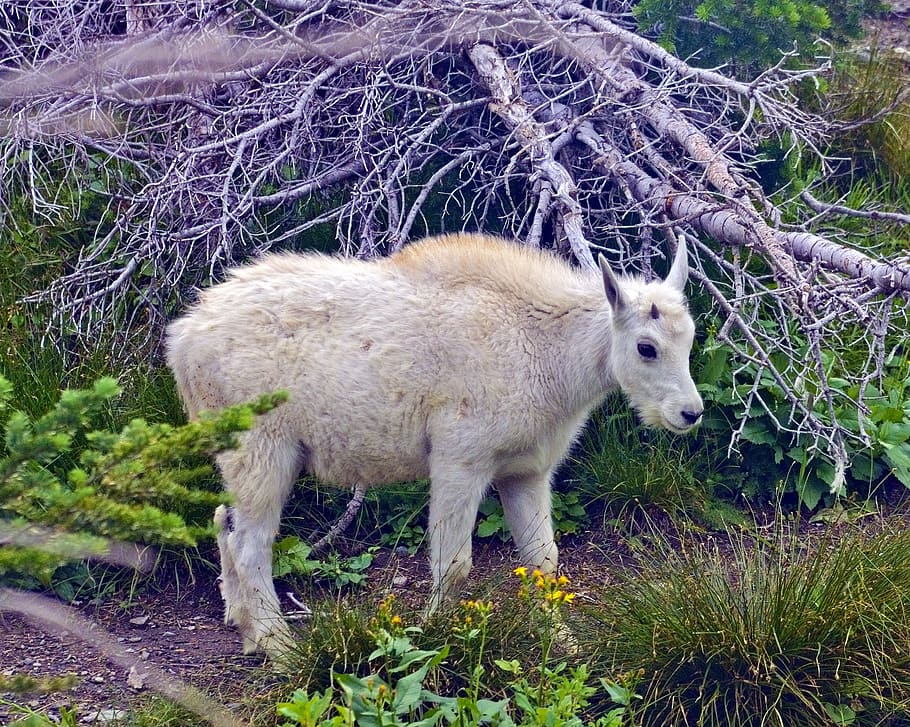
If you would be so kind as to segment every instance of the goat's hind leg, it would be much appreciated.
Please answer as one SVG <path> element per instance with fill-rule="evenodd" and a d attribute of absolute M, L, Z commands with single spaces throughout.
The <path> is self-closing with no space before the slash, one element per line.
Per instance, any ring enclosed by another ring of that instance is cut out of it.
<path fill-rule="evenodd" d="M 430 563 L 433 579 L 433 590 L 427 608 L 428 615 L 454 596 L 472 567 L 472 535 L 478 509 L 490 482 L 489 476 L 458 465 L 437 462 L 431 469 L 431 490 L 429 516 Z"/>
<path fill-rule="evenodd" d="M 218 584 L 221 595 L 225 603 L 225 624 L 232 624 L 250 621 L 249 615 L 240 613 L 242 600 L 240 594 L 240 583 L 231 550 L 228 544 L 229 536 L 234 529 L 234 517 L 233 508 L 220 504 L 215 511 L 213 520 L 216 528 L 217 539 L 221 568 Z"/>
<path fill-rule="evenodd" d="M 220 507 L 214 516 L 219 527 L 218 542 L 222 565 L 221 582 L 222 595 L 225 601 L 225 620 L 236 625 L 244 640 L 244 652 L 249 653 L 261 648 L 274 657 L 283 655 L 293 643 L 289 628 L 283 618 L 272 578 L 272 546 L 279 527 L 281 511 L 288 494 L 299 472 L 299 454 L 296 444 L 270 438 L 262 430 L 254 430 L 245 436 L 241 448 L 223 454 L 218 458 L 227 491 L 235 498 L 231 508 Z"/>

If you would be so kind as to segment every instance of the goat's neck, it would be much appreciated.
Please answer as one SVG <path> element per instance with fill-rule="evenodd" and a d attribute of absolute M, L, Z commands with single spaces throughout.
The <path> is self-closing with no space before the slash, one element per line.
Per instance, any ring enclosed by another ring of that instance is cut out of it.
<path fill-rule="evenodd" d="M 555 369 L 551 374 L 554 387 L 553 393 L 567 416 L 575 416 L 586 413 L 599 404 L 618 385 L 612 371 L 611 358 L 611 349 L 614 332 L 612 314 L 602 293 L 586 297 L 583 302 L 562 319 L 559 353 L 555 360 Z"/>

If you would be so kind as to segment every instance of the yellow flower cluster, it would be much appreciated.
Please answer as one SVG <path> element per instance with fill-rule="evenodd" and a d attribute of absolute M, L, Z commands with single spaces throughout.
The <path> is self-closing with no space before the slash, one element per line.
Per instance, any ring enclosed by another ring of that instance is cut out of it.
<path fill-rule="evenodd" d="M 464 639 L 472 639 L 480 637 L 485 630 L 486 626 L 494 605 L 492 601 L 468 600 L 462 600 L 460 603 L 462 611 L 460 618 L 456 617 L 453 628 L 458 637 Z"/>
<path fill-rule="evenodd" d="M 463 625 L 469 627 L 475 623 L 475 616 L 482 624 L 486 621 L 493 609 L 493 601 L 464 600 L 460 602 L 464 613 L 463 618 Z"/>
<path fill-rule="evenodd" d="M 527 567 L 521 566 L 513 571 L 523 581 L 519 592 L 522 597 L 529 595 L 531 583 L 533 584 L 536 593 L 546 603 L 555 604 L 567 604 L 572 602 L 575 598 L 576 593 L 565 590 L 565 586 L 569 584 L 569 580 L 564 574 L 557 577 L 544 575 L 541 571 L 534 569 L 529 575 Z"/>
<path fill-rule="evenodd" d="M 380 628 L 386 629 L 394 633 L 398 633 L 402 631 L 403 623 L 402 617 L 392 611 L 395 599 L 395 594 L 389 594 L 379 603 L 377 615 L 371 619 L 371 626 L 373 629 Z"/>
<path fill-rule="evenodd" d="M 466 601 L 462 601 L 462 607 L 467 611 L 475 611 L 481 615 L 489 614 L 493 608 L 493 601 L 482 601 L 468 600 Z"/>

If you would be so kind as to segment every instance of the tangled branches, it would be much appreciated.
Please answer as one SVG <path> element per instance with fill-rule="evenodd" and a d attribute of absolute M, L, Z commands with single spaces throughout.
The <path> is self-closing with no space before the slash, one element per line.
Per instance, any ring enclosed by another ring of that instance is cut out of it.
<path fill-rule="evenodd" d="M 905 327 L 910 268 L 906 260 L 880 260 L 845 244 L 839 231 L 819 235 L 815 207 L 785 214 L 763 194 L 753 171 L 766 140 L 822 156 L 829 120 L 799 107 L 796 90 L 828 67 L 794 71 L 787 58 L 749 82 L 691 66 L 633 31 L 636 24 L 622 2 L 435 0 L 317 2 L 308 0 L 210 2 L 127 0 L 119 11 L 92 3 L 61 9 L 36 0 L 23 0 L 0 9 L 5 28 L 0 85 L 2 192 L 8 224 L 15 224 L 11 200 L 26 197 L 35 215 L 53 218 L 60 210 L 53 178 L 77 179 L 103 199 L 96 230 L 64 275 L 32 299 L 50 302 L 59 319 L 87 335 L 106 325 L 164 321 L 182 291 L 220 276 L 224 268 L 271 248 L 322 245 L 360 256 L 383 254 L 428 231 L 480 229 L 559 249 L 588 266 L 599 249 L 630 270 L 648 275 L 662 253 L 652 238 L 684 231 L 698 239 L 694 279 L 712 300 L 718 323 L 708 343 L 727 344 L 736 354 L 742 421 L 761 407 L 784 429 L 805 435 L 843 469 L 849 441 L 863 441 L 863 427 L 843 427 L 833 414 L 844 402 L 829 380 L 835 368 L 863 391 L 880 379 L 894 331 Z M 831 366 L 831 350 L 865 350 L 860 367 Z M 786 406 L 772 410 L 758 392 L 770 380 Z"/>

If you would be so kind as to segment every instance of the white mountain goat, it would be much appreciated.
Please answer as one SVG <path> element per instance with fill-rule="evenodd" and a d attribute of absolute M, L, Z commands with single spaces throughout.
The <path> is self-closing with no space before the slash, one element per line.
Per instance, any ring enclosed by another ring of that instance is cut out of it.
<path fill-rule="evenodd" d="M 265 416 L 242 439 L 241 447 L 219 456 L 218 463 L 234 506 L 216 511 L 226 618 L 240 629 L 247 652 L 260 648 L 280 656 L 291 643 L 272 581 L 272 546 L 284 504 L 301 470 L 332 484 L 348 487 L 430 478 L 429 549 L 434 586 L 429 609 L 454 593 L 471 568 L 471 536 L 479 504 L 492 484 L 498 491 L 515 544 L 525 563 L 551 574 L 558 564 L 551 520 L 550 481 L 590 413 L 612 390 L 621 389 L 644 423 L 683 434 L 699 421 L 704 406 L 689 373 L 688 360 L 695 330 L 682 292 L 689 272 L 682 238 L 667 278 L 653 283 L 614 275 L 601 255 L 599 272 L 579 270 L 546 252 L 478 234 L 458 234 L 419 241 L 384 259 L 366 261 L 313 254 L 277 254 L 233 271 L 227 281 L 203 292 L 191 311 L 168 328 L 167 357 L 190 415 L 250 400 L 265 392 L 287 390 L 290 400 Z"/>

